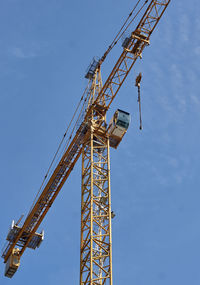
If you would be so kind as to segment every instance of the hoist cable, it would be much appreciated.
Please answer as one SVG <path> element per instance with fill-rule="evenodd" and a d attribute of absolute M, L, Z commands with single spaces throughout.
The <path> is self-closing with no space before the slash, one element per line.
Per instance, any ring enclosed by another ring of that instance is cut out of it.
<path fill-rule="evenodd" d="M 132 23 L 141 11 L 147 3 L 149 1 L 147 0 L 145 2 L 136 14 L 127 26 L 125 30 L 123 32 L 121 36 L 125 33 L 128 28 Z"/>
<path fill-rule="evenodd" d="M 131 12 L 130 13 L 123 25 L 117 34 L 110 46 L 112 47 L 115 43 L 118 37 L 125 26 L 129 19 L 130 18 L 137 7 L 141 0 L 138 0 L 138 1 Z"/>
<path fill-rule="evenodd" d="M 46 179 L 48 176 L 53 164 L 54 164 L 56 158 L 62 145 L 69 130 L 78 110 L 88 88 L 89 83 L 88 83 L 79 102 L 71 120 L 68 126 L 66 131 L 63 136 L 55 153 L 49 167 L 45 176 L 39 189 L 33 202 L 29 211 L 29 213 L 30 213 L 39 195 L 44 184 Z M 70 134 L 68 141 L 70 141 L 71 137 L 71 135 Z M 73 129 L 74 130 L 77 122 L 77 120 Z M 82 108 L 79 116 L 79 118 L 82 111 Z"/>
<path fill-rule="evenodd" d="M 63 154 L 64 153 L 65 153 L 69 145 L 69 143 L 71 139 L 75 129 L 78 124 L 79 121 L 83 113 L 84 107 L 85 107 L 85 103 L 87 99 L 87 97 L 86 97 L 83 103 L 81 110 L 77 119 L 72 130 L 68 140 L 67 140 L 65 145 L 64 145 L 62 150 L 59 156 L 56 161 L 56 165 L 57 163 L 60 159 L 60 158 Z M 52 168 L 51 174 L 53 173 L 53 169 Z"/>
<path fill-rule="evenodd" d="M 131 17 L 133 13 L 141 1 L 142 0 L 138 0 L 138 1 L 128 16 L 121 28 L 108 48 L 104 54 L 101 58 L 100 61 L 100 65 L 101 65 L 109 53 L 112 49 L 118 42 L 119 40 L 124 34 L 130 25 L 135 19 L 137 16 L 141 11 L 142 10 L 149 0 L 146 0 L 142 6 L 124 30 L 124 28 Z"/>

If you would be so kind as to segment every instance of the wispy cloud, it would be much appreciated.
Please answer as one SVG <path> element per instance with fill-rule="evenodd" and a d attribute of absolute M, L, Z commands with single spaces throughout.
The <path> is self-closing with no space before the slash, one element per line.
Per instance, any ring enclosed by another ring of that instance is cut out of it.
<path fill-rule="evenodd" d="M 198 47 L 195 47 L 194 52 L 197 56 L 200 56 L 200 46 L 196 46 Z"/>
<path fill-rule="evenodd" d="M 180 20 L 180 31 L 181 39 L 183 42 L 187 42 L 189 39 L 190 29 L 189 25 L 190 27 L 190 22 L 188 16 L 186 14 L 182 14 L 184 15 L 181 15 Z"/>
<path fill-rule="evenodd" d="M 184 83 L 183 82 L 183 73 L 180 67 L 181 66 L 175 65 L 177 64 L 172 64 L 171 67 L 172 80 L 172 84 L 174 92 L 174 98 L 176 101 L 176 109 L 178 108 L 179 111 L 184 112 L 186 111 L 186 99 L 184 94 L 183 91 L 180 97 L 180 91 L 183 90 Z"/>
<path fill-rule="evenodd" d="M 16 57 L 17 58 L 25 59 L 28 58 L 32 58 L 37 56 L 37 53 L 33 50 L 27 50 L 20 47 L 14 47 L 10 49 L 10 53 L 11 55 Z"/>

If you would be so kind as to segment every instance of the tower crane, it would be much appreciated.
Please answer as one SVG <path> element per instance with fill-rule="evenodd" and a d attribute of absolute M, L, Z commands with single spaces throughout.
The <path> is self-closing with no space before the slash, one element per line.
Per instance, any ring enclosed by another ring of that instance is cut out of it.
<path fill-rule="evenodd" d="M 170 0 L 138 0 L 116 37 L 105 53 L 100 59 L 94 58 L 87 71 L 85 76 L 88 80 L 88 85 L 81 98 L 79 105 L 80 110 L 70 123 L 71 133 L 66 132 L 63 137 L 64 148 L 59 147 L 60 157 L 57 163 L 55 159 L 59 156 L 57 152 L 30 210 L 23 224 L 20 226 L 21 219 L 17 222 L 13 222 L 6 238 L 7 243 L 3 250 L 2 256 L 6 264 L 5 275 L 10 278 L 14 275 L 20 264 L 20 259 L 26 248 L 37 249 L 44 238 L 44 233 L 36 232 L 44 218 L 73 169 L 81 154 L 82 154 L 81 210 L 81 231 L 80 254 L 80 285 L 87 284 L 113 284 L 112 273 L 112 241 L 111 220 L 112 216 L 111 205 L 110 178 L 110 147 L 117 148 L 126 132 L 130 122 L 130 113 L 118 109 L 108 125 L 106 121 L 106 115 L 109 108 L 137 59 L 142 57 L 143 49 L 150 44 L 150 37 L 170 2 Z M 122 51 L 104 84 L 101 77 L 101 66 L 109 53 L 129 28 L 132 32 L 125 38 L 122 44 Z"/>

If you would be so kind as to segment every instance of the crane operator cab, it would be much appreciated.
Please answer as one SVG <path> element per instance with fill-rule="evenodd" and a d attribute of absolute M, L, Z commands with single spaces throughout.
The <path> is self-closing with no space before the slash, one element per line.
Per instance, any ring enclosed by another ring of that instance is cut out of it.
<path fill-rule="evenodd" d="M 130 122 L 130 114 L 127 112 L 117 109 L 117 110 L 114 114 L 110 122 L 107 130 L 110 138 L 110 146 L 114 148 L 117 148 L 122 139 L 126 132 L 129 126 Z"/>
<path fill-rule="evenodd" d="M 17 270 L 20 264 L 20 252 L 19 248 L 14 248 L 6 263 L 5 272 L 5 276 L 11 278 L 12 278 L 12 277 Z"/>

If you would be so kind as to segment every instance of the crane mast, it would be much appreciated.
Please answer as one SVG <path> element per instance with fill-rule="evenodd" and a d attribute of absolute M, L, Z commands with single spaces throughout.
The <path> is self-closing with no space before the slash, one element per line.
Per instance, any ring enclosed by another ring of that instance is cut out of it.
<path fill-rule="evenodd" d="M 110 182 L 110 154 L 109 150 L 111 143 L 111 137 L 106 122 L 106 114 L 111 104 L 137 59 L 142 57 L 142 53 L 145 47 L 150 44 L 150 37 L 171 0 L 146 0 L 141 8 L 138 12 L 146 5 L 148 5 L 139 22 L 122 44 L 123 50 L 121 54 L 104 84 L 102 84 L 101 73 L 101 66 L 106 57 L 108 52 L 99 60 L 89 77 L 89 87 L 87 97 L 87 107 L 82 113 L 83 119 L 77 127 L 77 131 L 71 139 L 71 142 L 65 150 L 60 160 L 44 186 L 38 198 L 34 203 L 22 226 L 14 225 L 11 232 L 7 237 L 8 242 L 2 254 L 5 263 L 9 261 L 14 254 L 20 258 L 27 247 L 35 249 L 40 243 L 43 235 L 36 232 L 41 223 L 71 172 L 82 153 L 82 174 L 81 207 L 81 238 L 80 261 L 80 285 L 87 284 L 108 284 L 112 285 L 112 252 L 111 229 L 111 205 Z M 15 273 L 11 269 L 10 278 Z"/>
<path fill-rule="evenodd" d="M 111 206 L 110 183 L 110 165 L 109 142 L 109 137 L 106 130 L 105 117 L 104 118 L 104 123 L 99 129 L 99 120 L 102 120 L 102 116 L 94 110 L 91 112 L 90 121 L 89 136 L 83 144 L 82 153 L 82 183 L 81 206 L 81 236 L 80 259 L 80 285 L 87 284 L 112 284 L 112 253 L 111 230 Z M 100 68 L 97 68 L 94 75 L 94 79 L 92 80 L 91 95 L 92 105 L 98 95 L 102 87 Z M 106 100 L 102 97 L 98 104 L 104 105 Z"/>

